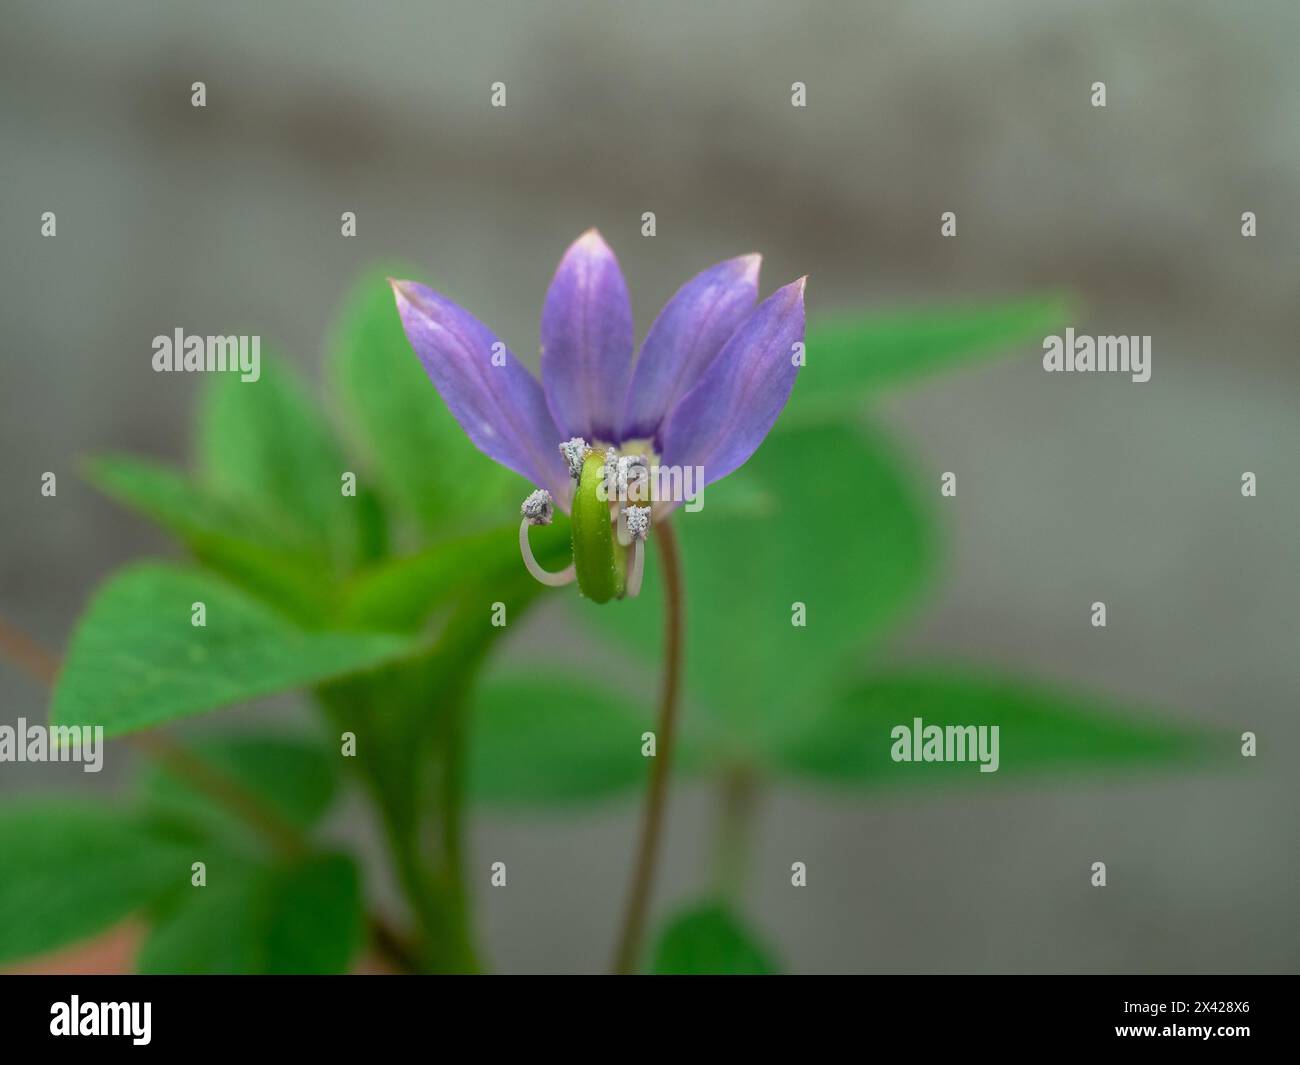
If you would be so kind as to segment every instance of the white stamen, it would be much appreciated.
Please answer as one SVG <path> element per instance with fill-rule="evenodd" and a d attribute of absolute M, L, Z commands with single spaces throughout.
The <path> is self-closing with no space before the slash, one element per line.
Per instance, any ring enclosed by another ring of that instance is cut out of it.
<path fill-rule="evenodd" d="M 625 548 L 632 543 L 633 537 L 627 528 L 625 513 L 627 506 L 649 502 L 649 467 L 646 457 L 640 454 L 616 455 L 612 451 L 606 455 L 606 474 L 609 498 L 618 502 L 619 506 L 615 527 L 617 542 Z"/>
<path fill-rule="evenodd" d="M 625 584 L 625 598 L 638 598 L 641 589 L 644 569 L 644 540 L 638 539 L 634 543 Z"/>
<path fill-rule="evenodd" d="M 603 479 L 606 501 L 613 502 L 617 500 L 617 473 L 618 455 L 614 448 L 608 447 L 604 456 Z"/>
<path fill-rule="evenodd" d="M 618 461 L 618 487 L 620 500 L 637 504 L 649 501 L 648 484 L 649 468 L 645 456 L 638 454 L 622 456 Z"/>
<path fill-rule="evenodd" d="M 638 541 L 643 541 L 648 534 L 651 516 L 651 508 L 647 506 L 638 506 L 632 505 L 623 509 L 628 532 L 632 539 Z"/>
<path fill-rule="evenodd" d="M 625 584 L 625 598 L 635 598 L 640 594 L 644 569 L 644 542 L 649 530 L 651 511 L 650 507 L 628 506 L 623 509 L 624 519 L 628 533 L 633 541 L 631 558 Z"/>
<path fill-rule="evenodd" d="M 576 578 L 575 566 L 571 564 L 562 571 L 552 572 L 545 570 L 536 560 L 531 549 L 528 534 L 530 519 L 525 517 L 521 523 L 519 535 L 521 555 L 528 571 L 536 580 L 545 585 L 553 587 L 560 587 L 573 582 Z"/>
<path fill-rule="evenodd" d="M 530 525 L 548 525 L 552 523 L 554 510 L 552 495 L 544 489 L 537 489 L 526 498 L 521 506 L 521 513 Z"/>
<path fill-rule="evenodd" d="M 586 441 L 580 437 L 574 437 L 558 445 L 567 463 L 572 478 L 576 481 L 580 479 L 583 464 L 588 448 Z"/>
<path fill-rule="evenodd" d="M 551 493 L 541 488 L 531 493 L 521 505 L 522 520 L 519 533 L 521 554 L 525 565 L 531 575 L 545 585 L 557 587 L 571 583 L 576 577 L 575 567 L 571 565 L 561 572 L 553 573 L 542 568 L 531 551 L 528 530 L 533 525 L 549 525 L 553 519 L 554 507 Z"/>

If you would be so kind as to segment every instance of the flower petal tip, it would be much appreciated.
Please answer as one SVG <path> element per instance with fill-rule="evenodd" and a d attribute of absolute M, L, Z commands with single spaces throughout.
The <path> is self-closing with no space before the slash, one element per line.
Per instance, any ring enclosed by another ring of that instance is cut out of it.
<path fill-rule="evenodd" d="M 613 253 L 597 227 L 591 227 L 582 233 L 571 245 L 571 250 L 601 251 Z"/>
<path fill-rule="evenodd" d="M 547 291 L 541 318 L 541 375 L 549 409 L 562 434 L 602 440 L 615 440 L 632 362 L 634 334 L 630 297 L 617 258 L 596 229 L 590 229 L 571 244 L 564 254 Z"/>
<path fill-rule="evenodd" d="M 612 248 L 597 228 L 593 227 L 585 231 L 568 246 L 561 260 L 561 269 L 566 261 L 571 261 L 576 258 L 592 263 L 607 263 L 617 268 L 617 257 Z"/>
<path fill-rule="evenodd" d="M 396 300 L 410 304 L 416 303 L 418 298 L 416 282 L 389 277 L 387 280 L 394 294 Z"/>
<path fill-rule="evenodd" d="M 760 274 L 762 259 L 761 253 L 750 253 L 735 258 L 734 262 L 742 268 L 743 277 L 756 285 Z"/>

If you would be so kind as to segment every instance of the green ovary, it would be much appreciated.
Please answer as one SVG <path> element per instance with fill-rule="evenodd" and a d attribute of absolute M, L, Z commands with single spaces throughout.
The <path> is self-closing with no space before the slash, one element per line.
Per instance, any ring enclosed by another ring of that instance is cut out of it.
<path fill-rule="evenodd" d="M 604 476 L 605 461 L 603 453 L 592 449 L 585 457 L 573 502 L 571 516 L 573 554 L 578 585 L 583 595 L 598 604 L 624 595 L 627 549 L 619 544 L 615 535 L 610 503 L 600 497 Z"/>

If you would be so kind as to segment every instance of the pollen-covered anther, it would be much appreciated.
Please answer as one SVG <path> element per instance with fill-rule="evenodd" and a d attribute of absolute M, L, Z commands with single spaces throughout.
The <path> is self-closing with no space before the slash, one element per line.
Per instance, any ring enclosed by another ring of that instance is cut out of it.
<path fill-rule="evenodd" d="M 648 501 L 649 495 L 648 488 L 649 466 L 645 456 L 637 454 L 620 457 L 618 461 L 618 477 L 617 484 L 620 500 L 636 503 Z"/>
<path fill-rule="evenodd" d="M 605 497 L 608 501 L 617 500 L 619 455 L 613 447 L 606 448 L 602 477 Z"/>
<path fill-rule="evenodd" d="M 538 489 L 530 494 L 523 502 L 521 506 L 521 513 L 528 524 L 533 525 L 549 525 L 553 521 L 554 509 L 553 499 L 550 493 L 544 489 Z"/>
<path fill-rule="evenodd" d="M 559 449 L 566 461 L 571 476 L 575 482 L 580 478 L 585 456 L 588 450 L 588 445 L 583 437 L 574 437 L 559 444 Z"/>
<path fill-rule="evenodd" d="M 624 513 L 627 529 L 630 536 L 634 541 L 642 541 L 646 538 L 650 526 L 651 508 L 647 506 L 639 506 L 631 505 L 624 509 Z"/>
<path fill-rule="evenodd" d="M 636 598 L 641 590 L 644 568 L 644 543 L 650 527 L 651 507 L 628 506 L 622 511 L 628 533 L 632 540 L 632 549 L 625 587 L 625 595 L 629 598 Z"/>
<path fill-rule="evenodd" d="M 548 525 L 553 521 L 554 509 L 553 500 L 549 492 L 543 489 L 538 489 L 530 494 L 521 505 L 522 520 L 519 531 L 519 539 L 521 555 L 526 568 L 531 575 L 542 584 L 554 587 L 567 585 L 576 579 L 575 566 L 571 564 L 562 571 L 552 572 L 543 568 L 534 556 L 529 539 L 529 528 L 536 525 Z"/>

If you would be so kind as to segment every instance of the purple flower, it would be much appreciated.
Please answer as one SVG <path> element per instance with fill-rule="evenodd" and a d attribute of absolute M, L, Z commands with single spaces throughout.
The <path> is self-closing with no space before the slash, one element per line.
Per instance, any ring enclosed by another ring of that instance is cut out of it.
<path fill-rule="evenodd" d="M 655 469 L 700 470 L 700 489 L 740 467 L 761 444 L 791 394 L 804 335 L 803 279 L 784 286 L 756 306 L 760 257 L 754 254 L 719 262 L 682 286 L 654 319 L 633 365 L 634 335 L 629 292 L 612 250 L 594 228 L 577 239 L 561 259 L 541 312 L 541 384 L 476 317 L 423 285 L 407 281 L 392 282 L 407 337 L 445 403 L 478 449 L 546 491 L 567 513 L 585 456 L 604 453 L 608 471 L 627 473 L 627 460 Z M 640 543 L 650 516 L 633 507 L 610 510 L 621 543 Z M 551 518 L 541 499 L 532 497 L 522 528 Z M 659 517 L 682 501 L 655 494 L 653 513 Z M 634 509 L 633 522 L 641 535 L 628 533 L 624 509 Z"/>

